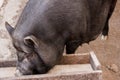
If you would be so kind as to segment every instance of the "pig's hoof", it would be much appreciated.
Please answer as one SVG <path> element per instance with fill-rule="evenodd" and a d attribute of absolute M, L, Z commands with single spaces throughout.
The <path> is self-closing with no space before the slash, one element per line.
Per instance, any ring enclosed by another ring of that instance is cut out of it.
<path fill-rule="evenodd" d="M 108 39 L 108 36 L 106 36 L 102 35 L 101 37 L 101 41 L 102 40 L 104 41 Z"/>
<path fill-rule="evenodd" d="M 17 77 L 24 75 L 18 70 L 16 70 L 15 75 Z"/>

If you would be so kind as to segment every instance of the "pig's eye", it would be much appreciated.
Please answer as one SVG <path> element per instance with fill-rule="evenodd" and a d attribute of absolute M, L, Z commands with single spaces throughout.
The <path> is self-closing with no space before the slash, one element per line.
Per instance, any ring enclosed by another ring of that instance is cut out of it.
<path fill-rule="evenodd" d="M 16 51 L 23 52 L 20 48 L 15 48 L 18 50 Z"/>
<path fill-rule="evenodd" d="M 16 50 L 21 53 L 25 53 L 21 48 L 17 48 Z"/>
<path fill-rule="evenodd" d="M 14 48 L 18 51 L 22 52 L 21 48 L 16 46 L 16 45 L 13 44 Z"/>

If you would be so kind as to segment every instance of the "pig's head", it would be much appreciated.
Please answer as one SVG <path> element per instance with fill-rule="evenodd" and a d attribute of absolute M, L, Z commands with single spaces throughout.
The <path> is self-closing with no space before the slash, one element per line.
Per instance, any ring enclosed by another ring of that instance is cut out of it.
<path fill-rule="evenodd" d="M 58 48 L 58 46 L 55 46 L 55 44 L 45 43 L 47 42 L 42 41 L 33 35 L 22 36 L 21 37 L 22 31 L 21 34 L 19 34 L 15 31 L 17 30 L 13 28 L 6 22 L 6 27 L 12 39 L 13 45 L 15 48 L 17 52 L 16 53 L 18 58 L 17 63 L 17 75 L 25 75 L 38 74 L 42 74 L 48 72 L 59 60 L 61 58 L 64 46 L 60 46 L 60 44 Z M 58 49 L 59 48 L 59 51 Z"/>

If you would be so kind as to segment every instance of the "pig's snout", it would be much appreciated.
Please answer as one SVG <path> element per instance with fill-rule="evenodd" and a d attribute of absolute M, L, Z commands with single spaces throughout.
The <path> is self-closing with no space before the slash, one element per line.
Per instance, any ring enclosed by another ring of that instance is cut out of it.
<path fill-rule="evenodd" d="M 24 75 L 17 69 L 15 73 L 16 74 L 14 75 L 18 77 Z"/>

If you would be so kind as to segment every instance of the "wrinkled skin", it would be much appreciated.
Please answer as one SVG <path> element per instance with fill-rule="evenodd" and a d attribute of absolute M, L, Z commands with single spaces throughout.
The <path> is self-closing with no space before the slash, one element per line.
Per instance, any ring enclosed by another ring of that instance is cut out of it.
<path fill-rule="evenodd" d="M 11 36 L 13 45 L 17 51 L 18 62 L 17 63 L 17 68 L 19 71 L 19 73 L 23 75 L 38 74 L 46 73 L 50 69 L 60 60 L 65 46 L 66 46 L 66 54 L 70 54 L 74 53 L 78 46 L 83 44 L 84 43 L 88 43 L 93 40 L 97 38 L 101 33 L 105 36 L 109 35 L 108 34 L 108 23 L 109 19 L 112 14 L 113 11 L 117 0 L 29 0 L 19 19 L 17 24 L 16 25 L 15 29 L 13 28 L 6 22 L 6 27 Z"/>

